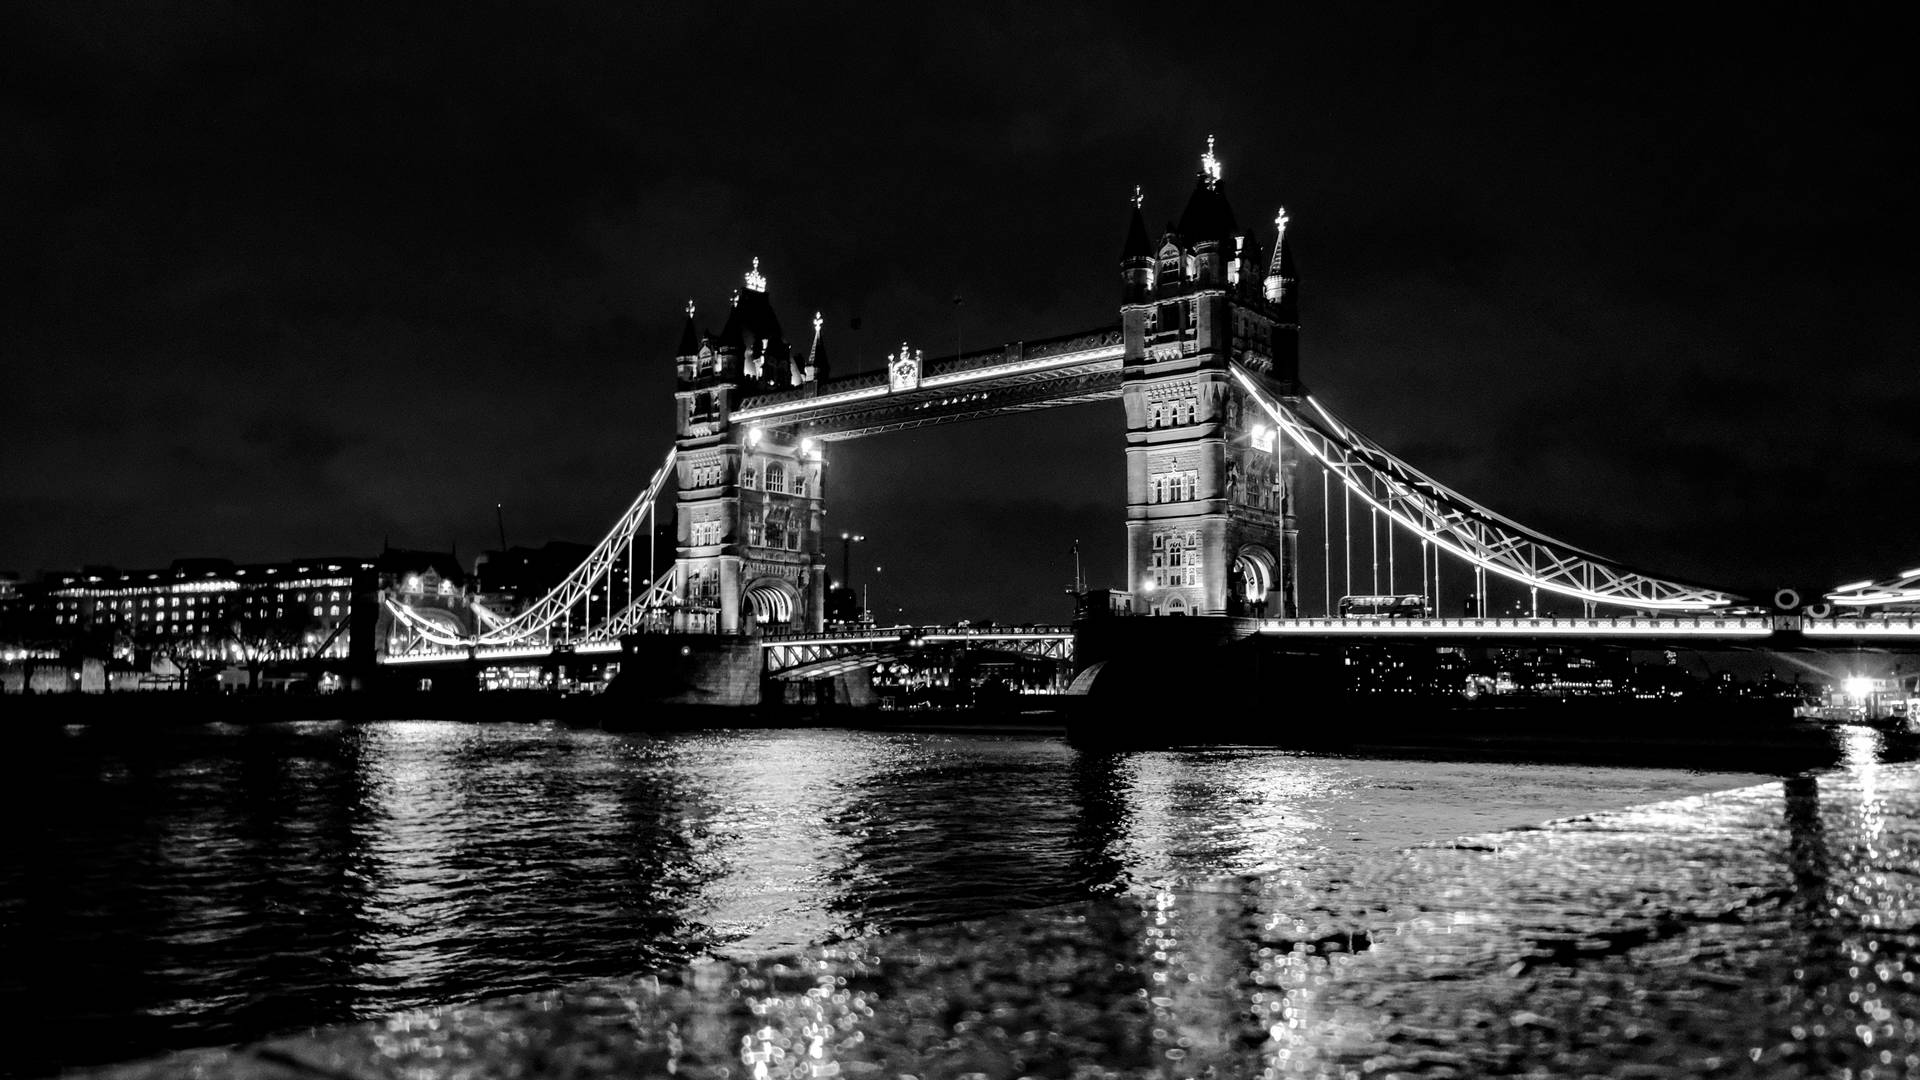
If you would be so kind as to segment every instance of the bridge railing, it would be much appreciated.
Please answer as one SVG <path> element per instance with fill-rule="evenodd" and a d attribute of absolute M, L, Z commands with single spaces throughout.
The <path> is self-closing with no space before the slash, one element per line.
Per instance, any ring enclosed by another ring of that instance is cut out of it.
<path fill-rule="evenodd" d="M 1840 616 L 1823 620 L 1807 619 L 1802 622 L 1801 629 L 1805 635 L 1817 637 L 1920 637 L 1920 614 L 1878 616 Z"/>
<path fill-rule="evenodd" d="M 1710 616 L 1688 617 L 1634 617 L 1358 618 L 1324 618 L 1260 619 L 1255 632 L 1267 634 L 1342 634 L 1380 636 L 1452 634 L 1502 636 L 1549 635 L 1582 636 L 1649 636 L 1765 637 L 1774 631 L 1772 618 L 1745 616 Z"/>
<path fill-rule="evenodd" d="M 763 635 L 760 640 L 762 647 L 814 643 L 877 641 L 894 641 L 912 637 L 924 640 L 959 640 L 1005 638 L 1070 637 L 1073 632 L 1072 626 L 1036 625 L 1024 626 L 927 626 L 905 625 L 810 632 L 794 632 Z"/>

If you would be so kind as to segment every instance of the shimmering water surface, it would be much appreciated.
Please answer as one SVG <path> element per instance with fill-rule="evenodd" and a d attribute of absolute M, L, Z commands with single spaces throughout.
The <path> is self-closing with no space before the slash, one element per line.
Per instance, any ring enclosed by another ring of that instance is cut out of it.
<path fill-rule="evenodd" d="M 1384 849 L 1764 781 L 1751 774 L 1591 767 L 1336 759 L 1272 750 L 1088 754 L 1050 738 L 786 729 L 627 736 L 547 725 L 335 722 L 138 730 L 77 727 L 24 740 L 6 766 L 12 823 L 0 897 L 0 1010 L 26 1033 L 6 1069 L 23 1075 L 457 1001 L 632 973 L 708 954 L 745 957 L 823 941 L 1228 875 L 1280 872 L 1346 853 Z"/>

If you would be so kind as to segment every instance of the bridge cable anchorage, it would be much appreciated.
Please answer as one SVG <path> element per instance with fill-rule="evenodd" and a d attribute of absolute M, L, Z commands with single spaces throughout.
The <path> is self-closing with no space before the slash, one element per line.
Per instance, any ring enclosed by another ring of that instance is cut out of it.
<path fill-rule="evenodd" d="M 1313 414 L 1291 408 L 1258 384 L 1244 366 L 1234 363 L 1231 373 L 1288 438 L 1338 478 L 1345 490 L 1418 535 L 1482 571 L 1490 571 L 1528 586 L 1593 603 L 1647 610 L 1704 611 L 1744 604 L 1744 599 L 1727 592 L 1647 575 L 1535 531 L 1476 503 L 1423 474 L 1342 422 L 1311 396 L 1304 397 Z"/>
<path fill-rule="evenodd" d="M 608 581 L 613 570 L 633 542 L 643 521 L 653 521 L 655 507 L 674 469 L 678 448 L 670 448 L 661 467 L 652 476 L 647 486 L 579 566 L 540 599 L 515 616 L 504 619 L 489 612 L 480 617 L 485 626 L 477 635 L 455 635 L 408 606 L 387 598 L 387 607 L 403 624 L 427 641 L 448 648 L 521 645 L 548 633 L 558 621 L 566 620 L 566 641 L 592 641 L 637 631 L 648 614 L 665 606 L 674 593 L 675 572 L 663 575 L 642 598 L 604 619 L 598 626 L 591 625 L 591 605 L 584 606 L 595 586 Z M 569 615 L 577 606 L 586 613 L 579 626 L 574 626 Z"/>

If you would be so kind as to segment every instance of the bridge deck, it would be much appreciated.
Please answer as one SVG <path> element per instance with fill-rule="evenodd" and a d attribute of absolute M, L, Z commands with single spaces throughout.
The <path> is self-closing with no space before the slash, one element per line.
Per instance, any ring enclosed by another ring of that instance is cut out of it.
<path fill-rule="evenodd" d="M 1541 639 L 1640 642 L 1688 641 L 1791 648 L 1920 644 L 1920 614 L 1806 619 L 1795 616 L 1746 616 L 1352 619 L 1240 619 L 1241 633 L 1286 638 L 1374 641 L 1417 640 L 1460 642 Z M 768 634 L 757 641 L 769 654 L 769 671 L 824 660 L 831 655 L 895 655 L 917 645 L 962 643 L 1018 651 L 1044 650 L 1048 655 L 1071 648 L 1074 631 L 1068 626 L 995 627 L 983 626 L 892 626 L 812 633 Z M 567 645 L 490 646 L 428 650 L 378 658 L 389 665 L 532 660 L 564 655 L 617 654 L 624 648 L 618 639 L 594 639 Z"/>

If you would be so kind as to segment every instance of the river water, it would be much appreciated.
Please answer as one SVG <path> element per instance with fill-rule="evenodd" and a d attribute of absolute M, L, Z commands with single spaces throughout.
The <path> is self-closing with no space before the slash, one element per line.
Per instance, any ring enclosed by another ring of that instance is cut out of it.
<path fill-rule="evenodd" d="M 4 1070 L 21 1076 L 594 978 L 628 975 L 708 954 L 742 956 L 1193 879 L 1274 872 L 1345 856 L 1766 781 L 1756 774 L 1600 767 L 1327 758 L 1269 749 L 1084 754 L 1056 737 L 810 730 L 744 730 L 630 736 L 544 724 L 421 722 L 62 728 L 22 738 L 4 768 L 11 820 L 0 888 L 0 1013 L 19 1026 Z"/>

